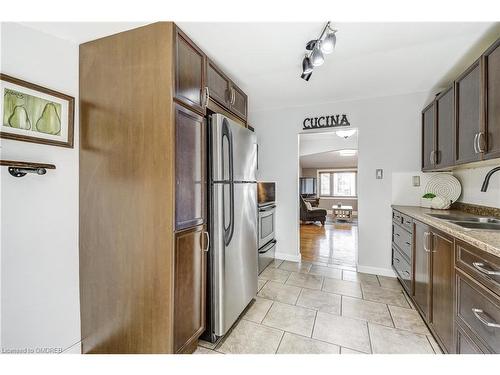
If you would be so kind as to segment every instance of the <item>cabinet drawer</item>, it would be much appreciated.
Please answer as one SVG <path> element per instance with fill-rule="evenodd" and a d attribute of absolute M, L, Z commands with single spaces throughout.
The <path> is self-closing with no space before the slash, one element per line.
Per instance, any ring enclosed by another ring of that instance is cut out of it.
<path fill-rule="evenodd" d="M 393 246 L 392 263 L 393 267 L 398 275 L 403 285 L 409 294 L 411 294 L 411 267 L 409 263 L 403 255 Z"/>
<path fill-rule="evenodd" d="M 393 210 L 392 213 L 392 218 L 393 222 L 398 224 L 402 225 L 403 221 L 403 214 L 395 210 Z"/>
<path fill-rule="evenodd" d="M 402 226 L 410 232 L 414 231 L 413 230 L 413 222 L 412 218 L 404 214 L 401 214 L 402 218 Z"/>
<path fill-rule="evenodd" d="M 500 353 L 500 302 L 499 298 L 469 279 L 458 270 L 457 275 L 457 319 L 462 322 L 483 342 L 486 347 L 494 353 Z"/>
<path fill-rule="evenodd" d="M 411 259 L 412 249 L 412 235 L 400 226 L 393 223 L 393 241 L 408 259 Z"/>
<path fill-rule="evenodd" d="M 490 289 L 494 292 L 500 295 L 500 258 L 487 253 L 461 241 L 456 241 L 456 266 L 471 276 L 479 282 Z M 499 273 L 496 275 L 492 273 Z"/>
<path fill-rule="evenodd" d="M 466 334 L 464 330 L 460 328 L 458 324 L 456 324 L 455 327 L 456 353 L 459 354 L 483 354 L 483 353 L 476 343 Z"/>

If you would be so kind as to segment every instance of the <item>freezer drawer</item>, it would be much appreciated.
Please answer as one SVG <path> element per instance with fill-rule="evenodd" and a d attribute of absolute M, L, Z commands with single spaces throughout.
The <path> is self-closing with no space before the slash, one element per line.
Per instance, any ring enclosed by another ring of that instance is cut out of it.
<path fill-rule="evenodd" d="M 259 248 L 258 257 L 258 261 L 259 271 L 258 269 L 259 274 L 274 260 L 275 256 L 276 240 L 274 239 L 260 249 Z"/>

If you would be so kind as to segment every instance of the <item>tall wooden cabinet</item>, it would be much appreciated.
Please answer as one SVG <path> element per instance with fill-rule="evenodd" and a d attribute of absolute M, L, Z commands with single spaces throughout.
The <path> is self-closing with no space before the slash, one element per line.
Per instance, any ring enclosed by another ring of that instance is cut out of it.
<path fill-rule="evenodd" d="M 206 252 L 209 241 L 206 229 L 206 188 L 205 55 L 190 39 L 172 23 L 157 23 L 83 44 L 80 49 L 80 277 L 82 348 L 84 353 L 171 353 L 192 351 L 205 326 Z"/>
<path fill-rule="evenodd" d="M 430 170 L 434 168 L 435 162 L 435 150 L 436 146 L 435 135 L 436 134 L 435 127 L 436 122 L 435 115 L 435 106 L 434 102 L 425 108 L 422 112 L 422 170 Z"/>

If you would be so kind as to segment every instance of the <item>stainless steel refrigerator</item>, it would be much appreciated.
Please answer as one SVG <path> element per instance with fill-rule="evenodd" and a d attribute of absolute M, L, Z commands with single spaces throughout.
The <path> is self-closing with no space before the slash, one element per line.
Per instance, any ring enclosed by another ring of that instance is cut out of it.
<path fill-rule="evenodd" d="M 257 157 L 257 146 L 256 137 L 254 133 L 222 115 L 216 114 L 210 116 L 209 127 L 210 134 L 209 141 L 209 202 L 210 218 L 209 227 L 211 241 L 209 255 L 207 306 L 207 329 L 203 337 L 213 342 L 228 331 L 257 293 L 258 258 L 257 231 L 257 188 L 256 179 Z"/>

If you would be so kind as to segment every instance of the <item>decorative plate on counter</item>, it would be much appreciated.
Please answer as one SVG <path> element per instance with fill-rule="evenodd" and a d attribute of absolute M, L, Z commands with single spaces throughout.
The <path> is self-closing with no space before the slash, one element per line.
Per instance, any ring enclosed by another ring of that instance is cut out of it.
<path fill-rule="evenodd" d="M 457 178 L 449 174 L 436 174 L 431 177 L 428 182 L 425 189 L 425 193 L 432 193 L 436 195 L 436 196 L 440 196 L 452 202 L 454 202 L 460 197 L 462 189 L 460 182 Z"/>

